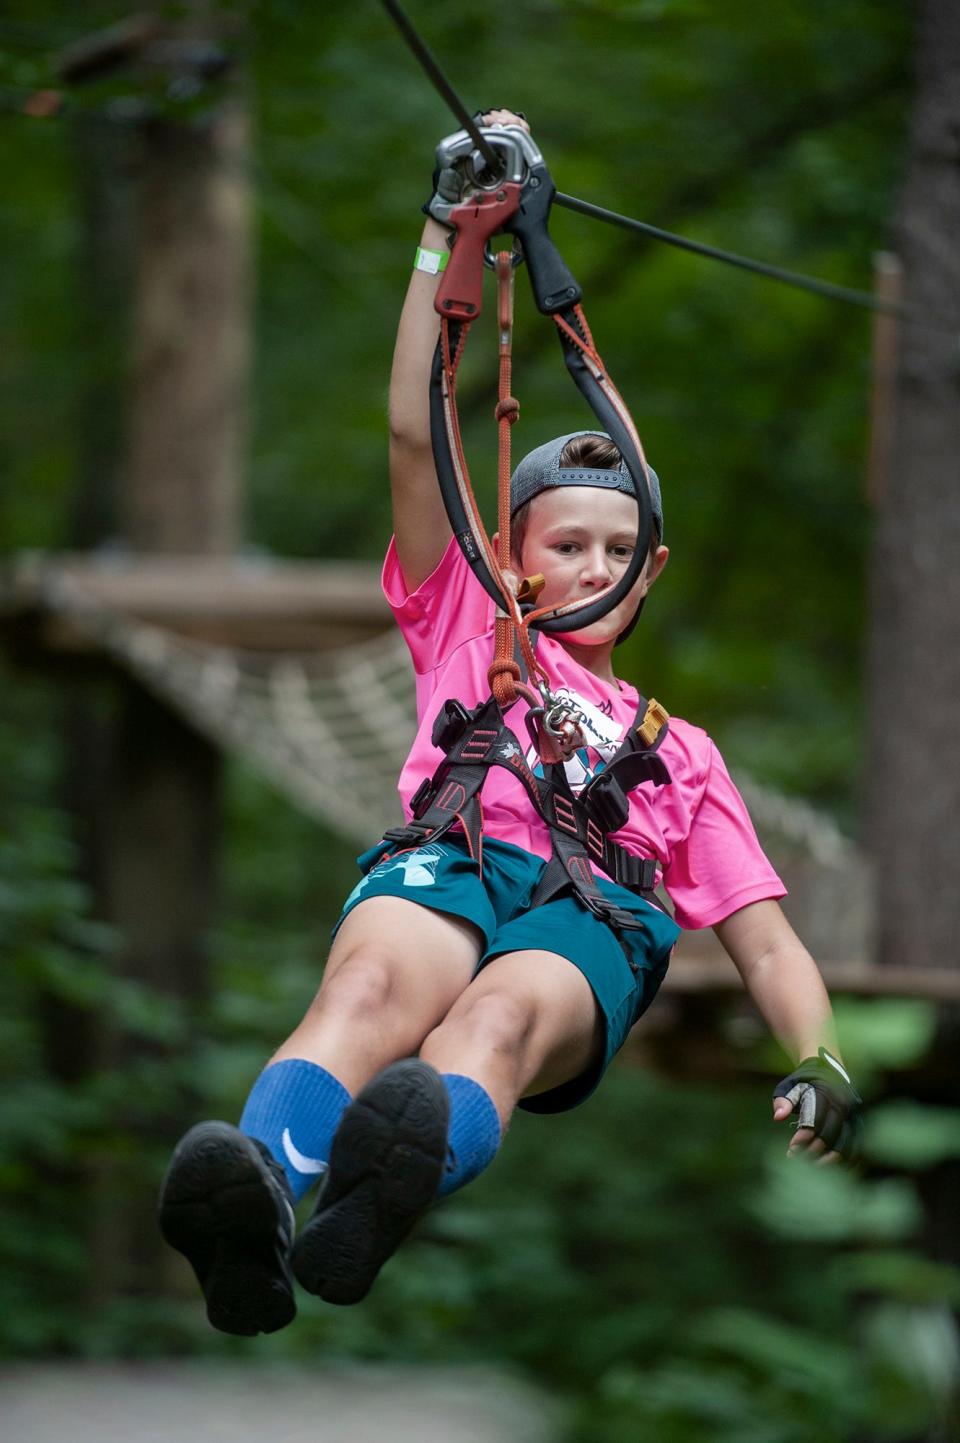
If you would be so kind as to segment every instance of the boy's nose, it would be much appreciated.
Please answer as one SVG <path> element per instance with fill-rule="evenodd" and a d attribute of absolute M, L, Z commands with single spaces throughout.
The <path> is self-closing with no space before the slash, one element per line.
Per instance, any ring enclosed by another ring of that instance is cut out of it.
<path fill-rule="evenodd" d="M 585 554 L 581 574 L 583 584 L 606 585 L 612 578 L 612 573 L 605 549 L 599 548 Z"/>

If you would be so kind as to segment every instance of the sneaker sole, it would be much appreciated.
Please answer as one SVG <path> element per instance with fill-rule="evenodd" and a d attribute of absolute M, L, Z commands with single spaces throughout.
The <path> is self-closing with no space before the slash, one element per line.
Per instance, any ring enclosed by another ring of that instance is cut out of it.
<path fill-rule="evenodd" d="M 159 1210 L 160 1229 L 166 1241 L 188 1259 L 204 1292 L 210 1324 L 223 1332 L 245 1336 L 275 1332 L 292 1321 L 297 1309 L 285 1255 L 285 1241 L 278 1219 L 276 1193 L 265 1175 L 265 1164 L 252 1141 L 227 1123 L 207 1122 L 196 1125 L 178 1144 L 162 1187 Z"/>
<path fill-rule="evenodd" d="M 297 1239 L 291 1258 L 295 1278 L 308 1291 L 333 1304 L 349 1305 L 364 1299 L 381 1268 L 435 1199 L 445 1163 L 450 1106 L 446 1089 L 434 1069 L 414 1058 L 391 1065 L 361 1092 L 345 1113 L 332 1145 L 329 1172 L 315 1214 Z"/>

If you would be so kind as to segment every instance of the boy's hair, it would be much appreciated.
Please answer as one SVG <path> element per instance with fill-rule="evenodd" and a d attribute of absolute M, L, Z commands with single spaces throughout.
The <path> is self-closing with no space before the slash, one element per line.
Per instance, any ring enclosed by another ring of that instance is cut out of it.
<path fill-rule="evenodd" d="M 566 469 L 582 469 L 613 470 L 620 466 L 623 459 L 618 447 L 609 438 L 588 434 L 575 437 L 564 446 L 559 459 L 560 467 Z M 529 510 L 534 498 L 519 507 L 511 520 L 511 552 L 519 559 L 521 555 L 529 519 Z M 653 525 L 648 560 L 652 556 L 660 542 L 656 524 Z"/>

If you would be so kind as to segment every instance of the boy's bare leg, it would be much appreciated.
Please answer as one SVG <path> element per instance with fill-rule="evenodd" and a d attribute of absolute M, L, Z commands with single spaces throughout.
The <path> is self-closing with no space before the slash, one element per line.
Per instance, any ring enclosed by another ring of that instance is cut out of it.
<path fill-rule="evenodd" d="M 353 1094 L 391 1061 L 417 1053 L 426 1035 L 436 1028 L 469 983 L 482 949 L 482 936 L 473 925 L 398 897 L 375 897 L 359 902 L 342 924 L 333 945 L 320 989 L 300 1024 L 275 1053 L 272 1062 L 298 1057 L 325 1067 Z"/>
<path fill-rule="evenodd" d="M 530 950 L 503 955 L 488 964 L 458 997 L 440 1024 L 425 1038 L 420 1055 L 441 1073 L 460 1073 L 477 1081 L 492 1098 L 504 1129 L 520 1097 L 546 1091 L 586 1071 L 603 1042 L 602 1027 L 592 990 L 582 973 L 566 959 L 552 952 Z"/>
<path fill-rule="evenodd" d="M 331 1303 L 352 1303 L 364 1298 L 382 1266 L 436 1196 L 451 1181 L 466 1181 L 490 1160 L 517 1099 L 527 1090 L 540 1091 L 580 1074 L 596 1054 L 602 1035 L 592 991 L 580 972 L 565 959 L 549 952 L 529 951 L 507 955 L 489 964 L 461 994 L 423 1042 L 419 1059 L 397 1061 L 373 1079 L 345 1112 L 331 1150 L 329 1178 L 314 1215 L 293 1248 L 293 1270 L 303 1286 Z M 458 1122 L 465 1088 L 468 1111 L 480 1107 L 483 1159 L 459 1157 L 455 1168 L 449 1148 L 460 1149 Z"/>
<path fill-rule="evenodd" d="M 176 1148 L 161 1191 L 160 1225 L 166 1239 L 189 1259 L 204 1292 L 210 1322 L 226 1332 L 248 1335 L 284 1327 L 296 1313 L 288 1257 L 293 1235 L 292 1201 L 325 1169 L 331 1140 L 354 1091 L 392 1060 L 412 1054 L 470 981 L 482 942 L 477 929 L 399 898 L 369 898 L 358 904 L 338 932 L 321 989 L 300 1025 L 255 1084 L 238 1128 L 223 1122 L 198 1123 Z M 447 1111 L 445 1094 L 435 1122 L 438 1175 L 445 1155 Z"/>

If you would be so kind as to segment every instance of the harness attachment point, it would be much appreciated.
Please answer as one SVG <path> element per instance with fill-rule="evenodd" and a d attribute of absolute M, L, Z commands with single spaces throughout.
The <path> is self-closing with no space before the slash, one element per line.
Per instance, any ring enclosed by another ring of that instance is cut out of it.
<path fill-rule="evenodd" d="M 531 707 L 526 719 L 527 728 L 541 762 L 545 765 L 554 765 L 570 758 L 578 748 L 586 744 L 581 730 L 579 714 L 562 704 L 553 704 L 548 711 L 546 706 Z"/>

